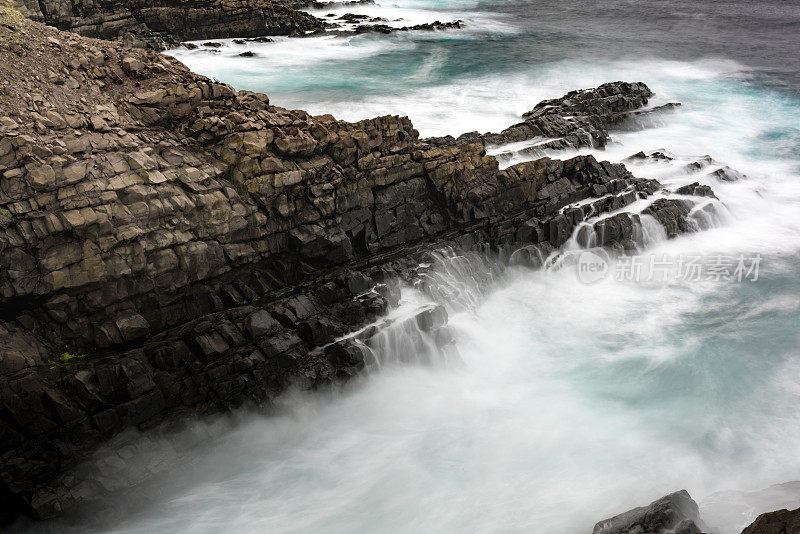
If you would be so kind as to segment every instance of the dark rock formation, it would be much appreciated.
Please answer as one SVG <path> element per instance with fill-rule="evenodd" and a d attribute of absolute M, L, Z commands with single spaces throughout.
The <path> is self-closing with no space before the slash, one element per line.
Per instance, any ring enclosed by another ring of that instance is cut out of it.
<path fill-rule="evenodd" d="M 666 154 L 662 151 L 656 151 L 646 155 L 643 151 L 637 153 L 632 155 L 625 159 L 626 162 L 643 161 L 672 161 L 674 158 L 671 156 Z M 700 163 L 695 163 L 696 165 L 700 165 Z"/>
<path fill-rule="evenodd" d="M 741 534 L 791 534 L 800 532 L 800 508 L 791 511 L 786 509 L 762 514 L 750 525 L 743 530 Z"/>
<path fill-rule="evenodd" d="M 721 181 L 730 182 L 738 181 L 746 178 L 746 176 L 739 172 L 733 169 L 728 166 L 723 166 L 709 173 L 709 175 Z"/>
<path fill-rule="evenodd" d="M 593 530 L 593 534 L 699 534 L 705 528 L 699 518 L 698 506 L 685 489 L 666 496 L 651 503 L 647 506 L 637 508 L 597 523 Z"/>
<path fill-rule="evenodd" d="M 716 198 L 716 196 L 713 191 L 709 186 L 699 184 L 697 181 L 692 183 L 681 187 L 675 190 L 676 193 L 681 194 L 699 196 L 703 196 L 707 197 Z"/>
<path fill-rule="evenodd" d="M 427 143 L 437 146 L 448 146 L 454 144 L 480 142 L 486 145 L 499 145 L 532 140 L 540 142 L 517 152 L 523 155 L 541 157 L 544 151 L 589 146 L 603 148 L 609 140 L 609 130 L 620 127 L 627 121 L 633 121 L 644 114 L 661 111 L 663 109 L 641 110 L 653 93 L 644 83 L 613 82 L 602 85 L 598 88 L 571 92 L 561 98 L 544 101 L 523 115 L 524 121 L 509 127 L 499 133 L 480 134 L 476 132 L 463 134 L 456 139 L 451 136 L 425 139 Z"/>
<path fill-rule="evenodd" d="M 263 406 L 293 382 L 309 389 L 347 380 L 365 366 L 364 355 L 351 342 L 330 342 L 377 319 L 397 297 L 389 282 L 412 267 L 434 242 L 507 251 L 531 244 L 551 250 L 563 243 L 586 217 L 624 206 L 661 188 L 657 182 L 635 178 L 622 166 L 582 156 L 563 161 L 545 158 L 501 169 L 478 142 L 437 148 L 420 142 L 408 118 L 385 116 L 353 123 L 272 106 L 265 95 L 241 91 L 194 74 L 172 58 L 63 32 L 10 15 L 0 38 L 13 45 L 0 49 L 4 75 L 0 82 L 0 370 L 0 517 L 23 512 L 42 519 L 146 479 L 159 469 L 144 467 L 123 483 L 108 474 L 111 465 L 132 473 L 124 442 L 99 457 L 91 453 L 126 429 L 150 429 L 185 416 L 227 411 L 246 404 Z M 672 234 L 687 229 L 688 201 L 659 200 L 650 209 Z M 445 315 L 425 309 L 414 321 L 446 344 Z M 616 93 L 598 110 L 633 107 L 646 91 L 640 84 L 627 84 L 631 96 Z M 631 226 L 622 222 L 607 244 L 632 239 Z"/>
<path fill-rule="evenodd" d="M 689 201 L 678 199 L 666 199 L 662 198 L 653 202 L 643 213 L 654 216 L 664 227 L 668 237 L 674 237 L 680 233 L 688 232 L 693 230 L 689 222 L 688 216 L 691 209 L 692 205 Z"/>
<path fill-rule="evenodd" d="M 214 38 L 241 37 L 254 37 L 266 35 L 284 35 L 321 29 L 325 24 L 309 14 L 287 7 L 281 1 L 265 0 L 195 0 L 191 2 L 183 0 L 127 0 L 120 2 L 104 0 L 90 0 L 78 3 L 67 3 L 54 0 L 21 0 L 22 11 L 28 17 L 62 29 L 76 32 L 82 35 L 107 39 L 121 39 L 130 45 L 160 49 L 175 45 L 181 41 Z"/>
<path fill-rule="evenodd" d="M 388 34 L 393 32 L 412 31 L 428 31 L 452 29 L 461 29 L 464 21 L 458 20 L 447 22 L 442 22 L 437 20 L 431 23 L 426 23 L 409 26 L 395 27 L 384 24 L 362 24 L 357 26 L 354 31 L 355 34 L 376 33 Z"/>

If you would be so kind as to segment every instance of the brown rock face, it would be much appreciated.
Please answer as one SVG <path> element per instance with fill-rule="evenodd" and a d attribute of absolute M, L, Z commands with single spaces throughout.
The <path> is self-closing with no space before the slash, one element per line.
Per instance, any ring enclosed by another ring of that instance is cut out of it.
<path fill-rule="evenodd" d="M 743 530 L 741 534 L 788 534 L 800 532 L 800 508 L 791 511 L 785 509 L 762 514 L 750 525 Z"/>
<path fill-rule="evenodd" d="M 501 170 L 479 142 L 438 148 L 422 143 L 407 117 L 387 116 L 352 123 L 273 106 L 265 95 L 241 91 L 194 74 L 172 58 L 86 38 L 11 16 L 0 35 L 10 45 L 0 48 L 0 394 L 0 517 L 21 512 L 44 518 L 154 476 L 152 471 L 130 473 L 127 453 L 109 453 L 126 477 L 122 483 L 107 475 L 109 457 L 95 458 L 90 453 L 126 428 L 148 429 L 182 415 L 214 413 L 247 404 L 263 405 L 293 382 L 309 388 L 347 379 L 364 367 L 364 356 L 352 344 L 331 342 L 377 318 L 398 295 L 385 283 L 418 262 L 416 254 L 432 244 L 454 239 L 497 249 L 533 244 L 546 248 L 561 245 L 575 226 L 591 214 L 617 209 L 658 189 L 658 183 L 634 178 L 621 166 L 583 156 L 566 161 L 542 159 Z M 625 247 L 632 243 L 631 220 L 605 244 Z M 419 319 L 430 329 L 440 328 L 446 317 L 428 315 Z M 599 200 L 564 210 L 568 204 L 595 197 Z M 683 210 L 671 209 L 665 219 L 685 217 Z"/>

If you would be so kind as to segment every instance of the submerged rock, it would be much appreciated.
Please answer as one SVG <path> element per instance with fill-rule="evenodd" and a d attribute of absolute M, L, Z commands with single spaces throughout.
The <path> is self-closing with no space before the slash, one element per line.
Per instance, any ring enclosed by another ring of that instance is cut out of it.
<path fill-rule="evenodd" d="M 269 37 L 265 37 L 261 36 L 263 37 L 257 37 L 243 40 L 246 42 L 267 43 L 271 43 L 275 41 Z"/>
<path fill-rule="evenodd" d="M 692 499 L 685 489 L 660 498 L 646 506 L 636 508 L 597 523 L 593 530 L 593 534 L 700 534 L 705 527 L 700 520 L 697 503 Z"/>

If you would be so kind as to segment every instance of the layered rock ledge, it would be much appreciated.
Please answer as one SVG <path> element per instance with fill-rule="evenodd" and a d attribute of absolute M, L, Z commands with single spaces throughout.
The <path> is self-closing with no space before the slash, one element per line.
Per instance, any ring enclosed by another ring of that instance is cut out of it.
<path fill-rule="evenodd" d="M 176 60 L 147 51 L 58 31 L 1 8 L 0 39 L 9 45 L 0 48 L 0 489 L 0 514 L 7 519 L 20 512 L 42 519 L 121 489 L 113 475 L 131 462 L 124 447 L 98 458 L 91 453 L 126 429 L 147 430 L 178 418 L 228 411 L 246 404 L 263 406 L 294 382 L 310 389 L 346 380 L 364 368 L 364 356 L 354 343 L 334 341 L 378 318 L 398 298 L 390 282 L 435 243 L 456 242 L 459 246 L 512 250 L 531 245 L 550 250 L 563 244 L 585 218 L 622 207 L 662 189 L 656 181 L 635 178 L 622 166 L 582 156 L 563 161 L 545 158 L 502 169 L 480 141 L 443 146 L 422 142 L 407 117 L 387 116 L 351 123 L 276 107 L 264 95 L 235 89 L 192 73 Z M 674 233 L 690 230 L 690 200 L 664 197 L 650 205 L 649 212 Z M 634 247 L 639 216 L 620 213 L 603 221 L 602 246 Z M 442 315 L 428 310 L 417 319 L 433 330 L 443 325 Z M 150 464 L 124 484 L 138 484 L 160 468 Z M 643 84 L 617 84 L 620 92 L 645 90 Z"/>

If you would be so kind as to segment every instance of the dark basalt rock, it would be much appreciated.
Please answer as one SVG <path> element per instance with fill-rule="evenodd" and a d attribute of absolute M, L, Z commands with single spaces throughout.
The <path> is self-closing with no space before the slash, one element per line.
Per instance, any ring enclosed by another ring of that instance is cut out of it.
<path fill-rule="evenodd" d="M 389 34 L 397 30 L 390 26 L 382 24 L 370 24 L 368 25 L 361 25 L 357 26 L 354 30 L 355 34 L 374 33 Z"/>
<path fill-rule="evenodd" d="M 442 22 L 438 21 L 410 26 L 394 27 L 384 24 L 362 24 L 356 27 L 354 31 L 355 34 L 376 33 L 388 34 L 393 32 L 414 31 L 428 31 L 452 29 L 460 29 L 463 25 L 463 21 L 457 20 L 449 22 Z M 358 17 L 358 15 L 353 15 L 353 17 Z"/>
<path fill-rule="evenodd" d="M 630 156 L 626 158 L 625 159 L 626 162 L 631 161 L 646 160 L 648 156 L 642 151 L 639 152 Z"/>
<path fill-rule="evenodd" d="M 717 198 L 715 194 L 711 188 L 706 185 L 702 185 L 697 182 L 692 183 L 681 187 L 675 190 L 676 193 L 681 194 Z"/>
<path fill-rule="evenodd" d="M 709 173 L 709 177 L 710 176 L 724 182 L 732 182 L 741 180 L 746 179 L 745 175 L 727 166 L 725 166 Z"/>
<path fill-rule="evenodd" d="M 642 213 L 654 216 L 662 225 L 665 229 L 667 236 L 671 238 L 676 236 L 681 233 L 690 232 L 694 230 L 688 218 L 692 205 L 689 201 L 678 199 L 669 199 L 663 198 L 655 201 L 646 208 Z"/>
<path fill-rule="evenodd" d="M 480 134 L 476 132 L 467 133 L 455 138 L 449 136 L 425 139 L 429 145 L 441 147 L 474 142 L 496 146 L 531 140 L 541 140 L 537 145 L 517 151 L 522 155 L 541 157 L 546 150 L 557 150 L 589 146 L 603 148 L 610 138 L 609 130 L 622 127 L 626 122 L 642 116 L 664 111 L 662 107 L 645 110 L 641 109 L 653 94 L 644 83 L 613 82 L 602 85 L 598 88 L 571 92 L 561 98 L 543 101 L 523 115 L 524 121 L 497 133 Z"/>
<path fill-rule="evenodd" d="M 642 107 L 647 104 L 648 100 L 652 93 L 646 85 L 642 83 L 613 82 L 604 84 L 595 89 L 573 91 L 560 98 L 542 101 L 531 110 L 523 114 L 524 118 L 538 117 L 556 114 L 575 113 L 583 115 L 593 115 L 613 118 L 616 114 L 628 112 Z"/>
<path fill-rule="evenodd" d="M 341 20 L 349 22 L 358 22 L 370 19 L 369 15 L 347 13 L 337 18 L 337 20 Z"/>
<path fill-rule="evenodd" d="M 786 509 L 762 514 L 750 525 L 743 530 L 741 534 L 790 534 L 800 532 L 800 508 L 791 511 Z"/>
<path fill-rule="evenodd" d="M 641 151 L 626 158 L 625 159 L 626 162 L 643 161 L 672 161 L 674 158 L 660 151 L 656 151 L 646 155 L 643 151 Z"/>
<path fill-rule="evenodd" d="M 684 489 L 657 500 L 644 507 L 635 508 L 629 511 L 597 523 L 593 530 L 593 534 L 698 534 L 705 528 L 699 517 L 698 507 L 696 503 Z"/>

